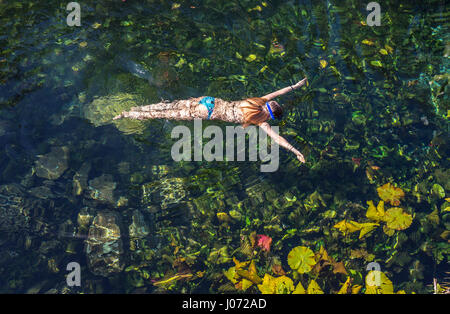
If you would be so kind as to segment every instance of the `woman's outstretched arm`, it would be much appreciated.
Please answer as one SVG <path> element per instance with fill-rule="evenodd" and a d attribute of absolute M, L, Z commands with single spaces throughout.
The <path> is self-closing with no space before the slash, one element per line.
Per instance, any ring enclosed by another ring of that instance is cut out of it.
<path fill-rule="evenodd" d="M 264 96 L 262 97 L 269 101 L 277 97 L 299 88 L 304 85 L 307 81 L 307 79 L 306 77 L 294 85 L 289 86 L 284 88 L 277 91 Z"/>
<path fill-rule="evenodd" d="M 297 159 L 303 163 L 305 163 L 305 160 L 303 155 L 283 138 L 283 137 L 273 131 L 269 124 L 267 122 L 263 122 L 263 123 L 259 125 L 271 138 L 273 138 L 276 143 L 281 146 L 294 153 L 297 157 Z"/>

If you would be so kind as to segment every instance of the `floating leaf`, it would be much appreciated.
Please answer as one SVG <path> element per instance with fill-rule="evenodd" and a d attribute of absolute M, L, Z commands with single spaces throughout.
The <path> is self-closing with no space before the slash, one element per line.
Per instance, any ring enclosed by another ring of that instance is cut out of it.
<path fill-rule="evenodd" d="M 397 207 L 393 207 L 386 211 L 385 215 L 385 219 L 388 228 L 398 230 L 402 230 L 406 229 L 411 225 L 412 221 L 413 220 L 411 215 L 404 212 L 402 208 Z"/>
<path fill-rule="evenodd" d="M 250 261 L 243 262 L 239 262 L 235 257 L 233 257 L 233 261 L 235 264 L 236 270 L 239 269 L 241 269 L 247 266 L 250 262 Z"/>
<path fill-rule="evenodd" d="M 320 65 L 322 69 L 326 67 L 328 63 L 327 62 L 326 60 L 320 60 Z"/>
<path fill-rule="evenodd" d="M 394 187 L 391 183 L 387 183 L 382 186 L 378 187 L 377 190 L 379 196 L 383 201 L 388 202 L 392 205 L 397 207 L 400 203 L 400 199 L 404 197 L 404 193 L 402 189 L 400 188 Z"/>
<path fill-rule="evenodd" d="M 347 279 L 340 289 L 337 294 L 347 294 L 351 293 L 351 277 L 347 277 Z"/>
<path fill-rule="evenodd" d="M 298 246 L 293 248 L 288 255 L 288 263 L 291 268 L 298 271 L 300 273 L 305 273 L 309 272 L 316 263 L 314 258 L 314 254 L 312 250 L 306 247 L 302 246 Z"/>
<path fill-rule="evenodd" d="M 293 294 L 306 294 L 306 291 L 302 285 L 301 282 L 299 282 L 296 287 L 292 293 Z"/>
<path fill-rule="evenodd" d="M 307 294 L 324 294 L 324 293 L 319 286 L 315 280 L 311 280 L 311 281 L 308 287 L 307 288 Z"/>
<path fill-rule="evenodd" d="M 375 229 L 375 228 L 380 225 L 377 223 L 361 223 L 360 225 L 361 229 L 360 230 L 359 239 L 360 239 L 365 235 Z"/>
<path fill-rule="evenodd" d="M 256 266 L 253 260 L 251 262 L 248 270 L 237 269 L 236 272 L 238 275 L 252 282 L 252 283 L 259 284 L 263 281 L 262 280 L 257 274 Z"/>
<path fill-rule="evenodd" d="M 270 250 L 270 246 L 272 242 L 272 238 L 266 235 L 264 235 L 260 234 L 262 235 L 257 235 L 257 246 L 261 248 L 264 251 L 269 252 Z"/>
<path fill-rule="evenodd" d="M 275 278 L 271 276 L 266 273 L 262 281 L 262 284 L 258 285 L 258 289 L 260 290 L 262 294 L 286 294 L 290 293 L 294 290 L 294 286 L 293 281 L 289 277 L 283 276 L 282 276 Z"/>
<path fill-rule="evenodd" d="M 230 280 L 233 284 L 236 284 L 238 282 L 238 278 L 239 278 L 236 272 L 236 268 L 233 266 L 234 267 L 230 267 L 227 271 L 224 271 L 224 274 L 226 278 Z"/>
<path fill-rule="evenodd" d="M 239 282 L 236 284 L 235 285 L 236 289 L 244 291 L 246 290 L 253 285 L 253 282 L 244 278 Z"/>
<path fill-rule="evenodd" d="M 390 228 L 386 225 L 383 226 L 383 231 L 386 235 L 391 236 L 393 236 L 395 234 L 395 230 Z"/>
<path fill-rule="evenodd" d="M 385 49 L 382 48 L 378 51 L 383 55 L 387 55 L 388 53 L 389 52 Z"/>
<path fill-rule="evenodd" d="M 338 273 L 347 274 L 347 272 L 345 268 L 344 264 L 341 260 L 341 262 L 334 262 L 333 265 L 333 273 L 336 274 Z"/>
<path fill-rule="evenodd" d="M 369 205 L 368 209 L 366 213 L 366 217 L 372 220 L 376 221 L 380 221 L 384 220 L 385 211 L 384 210 L 384 201 L 380 201 L 377 206 L 377 207 L 374 206 L 373 201 L 367 201 L 368 206 Z"/>
<path fill-rule="evenodd" d="M 367 274 L 365 282 L 366 284 L 366 289 L 365 294 L 392 294 L 394 293 L 393 289 L 393 285 L 391 281 L 389 279 L 383 272 L 375 270 L 376 271 L 371 271 Z"/>
<path fill-rule="evenodd" d="M 355 232 L 361 230 L 360 225 L 358 222 L 352 221 L 342 220 L 342 221 L 333 226 L 338 229 L 344 234 L 344 237 L 346 234 Z"/>

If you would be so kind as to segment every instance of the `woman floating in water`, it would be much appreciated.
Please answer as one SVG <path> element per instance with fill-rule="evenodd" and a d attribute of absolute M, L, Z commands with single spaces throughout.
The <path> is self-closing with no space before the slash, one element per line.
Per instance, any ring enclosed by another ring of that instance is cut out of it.
<path fill-rule="evenodd" d="M 283 113 L 282 107 L 273 99 L 303 86 L 307 80 L 306 76 L 305 78 L 294 85 L 289 86 L 264 96 L 260 98 L 256 97 L 238 101 L 226 101 L 221 99 L 208 96 L 204 96 L 185 100 L 180 100 L 168 103 L 160 103 L 132 108 L 128 111 L 124 112 L 113 118 L 115 120 L 121 118 L 128 118 L 141 120 L 148 119 L 159 119 L 157 118 L 177 120 L 212 119 L 242 124 L 244 128 L 252 124 L 260 126 L 277 144 L 294 153 L 301 162 L 305 162 L 303 155 L 283 138 L 272 130 L 270 126 L 266 121 L 270 119 L 281 118 Z"/>

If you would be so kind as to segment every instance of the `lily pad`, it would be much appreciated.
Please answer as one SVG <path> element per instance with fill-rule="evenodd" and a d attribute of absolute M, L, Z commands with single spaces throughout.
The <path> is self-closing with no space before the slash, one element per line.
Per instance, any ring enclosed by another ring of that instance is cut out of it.
<path fill-rule="evenodd" d="M 366 289 L 365 294 L 392 294 L 394 293 L 392 281 L 382 272 L 380 271 L 371 271 L 367 274 L 366 279 Z"/>
<path fill-rule="evenodd" d="M 402 230 L 406 229 L 411 225 L 412 221 L 413 220 L 411 215 L 404 212 L 402 208 L 396 207 L 386 210 L 385 219 L 388 228 L 398 230 Z"/>
<path fill-rule="evenodd" d="M 400 203 L 400 199 L 404 197 L 404 193 L 402 189 L 394 186 L 390 183 L 387 183 L 382 186 L 378 187 L 377 190 L 379 196 L 384 202 L 388 202 L 392 205 L 397 207 Z"/>
<path fill-rule="evenodd" d="M 276 277 L 276 278 L 269 275 L 270 274 L 265 274 L 263 281 L 258 287 L 262 294 L 287 294 L 291 293 L 294 289 L 294 285 L 292 280 L 288 277 L 284 276 Z"/>
<path fill-rule="evenodd" d="M 288 256 L 288 263 L 291 268 L 298 271 L 300 273 L 305 273 L 309 272 L 316 263 L 314 256 L 314 254 L 312 250 L 306 247 L 302 246 L 298 246 L 291 250 Z"/>

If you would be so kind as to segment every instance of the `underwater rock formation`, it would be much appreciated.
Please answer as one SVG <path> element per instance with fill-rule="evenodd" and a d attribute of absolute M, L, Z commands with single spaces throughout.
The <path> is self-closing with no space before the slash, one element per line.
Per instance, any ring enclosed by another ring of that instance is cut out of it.
<path fill-rule="evenodd" d="M 36 163 L 36 176 L 47 179 L 54 180 L 58 179 L 64 172 L 68 167 L 68 155 L 69 149 L 64 146 L 62 147 L 52 147 L 50 153 L 40 156 Z"/>
<path fill-rule="evenodd" d="M 121 272 L 124 266 L 122 259 L 123 247 L 120 229 L 120 218 L 115 212 L 100 212 L 94 219 L 89 229 L 88 238 L 86 241 L 85 251 L 87 256 L 88 266 L 92 273 L 106 277 L 113 273 Z"/>
<path fill-rule="evenodd" d="M 26 229 L 29 225 L 28 220 L 30 219 L 25 214 L 23 209 L 24 205 L 23 193 L 21 189 L 18 185 L 11 184 L 9 185 L 4 185 L 0 186 L 0 232 L 15 232 L 19 230 Z"/>
<path fill-rule="evenodd" d="M 161 208 L 164 209 L 173 204 L 178 204 L 184 199 L 186 195 L 186 191 L 184 186 L 185 180 L 184 178 L 178 178 L 166 178 L 156 181 L 142 185 L 143 204 L 148 206 L 152 204 L 160 204 Z"/>
<path fill-rule="evenodd" d="M 117 185 L 113 180 L 112 176 L 108 174 L 104 174 L 100 176 L 93 179 L 89 181 L 89 195 L 92 199 L 100 201 L 108 202 L 114 204 L 115 202 L 114 191 Z"/>
<path fill-rule="evenodd" d="M 150 230 L 148 226 L 145 221 L 144 217 L 140 211 L 136 209 L 133 213 L 132 218 L 132 222 L 129 226 L 129 235 L 131 239 L 137 239 L 146 237 L 150 232 Z"/>
<path fill-rule="evenodd" d="M 144 122 L 131 119 L 124 119 L 112 120 L 112 118 L 120 114 L 124 111 L 129 111 L 132 107 L 144 105 L 145 103 L 144 99 L 138 95 L 123 93 L 113 95 L 95 98 L 92 102 L 84 106 L 84 117 L 88 119 L 96 127 L 112 123 L 122 132 L 126 134 L 141 134 L 145 127 Z"/>

